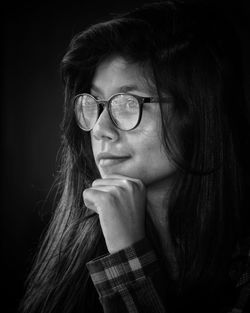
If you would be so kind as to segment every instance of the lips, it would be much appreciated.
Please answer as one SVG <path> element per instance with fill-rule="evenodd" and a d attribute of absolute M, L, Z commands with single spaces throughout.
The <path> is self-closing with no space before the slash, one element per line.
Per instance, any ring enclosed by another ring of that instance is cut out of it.
<path fill-rule="evenodd" d="M 99 163 L 101 165 L 109 165 L 118 163 L 123 161 L 131 157 L 128 155 L 122 155 L 107 153 L 100 153 L 99 155 L 98 153 L 96 160 L 97 158 L 97 163 Z"/>

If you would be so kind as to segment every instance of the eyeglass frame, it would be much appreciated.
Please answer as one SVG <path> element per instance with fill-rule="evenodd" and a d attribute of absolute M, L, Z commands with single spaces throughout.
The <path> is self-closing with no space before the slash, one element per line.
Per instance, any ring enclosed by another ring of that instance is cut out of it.
<path fill-rule="evenodd" d="M 119 129 L 123 131 L 130 131 L 134 129 L 140 124 L 143 110 L 143 107 L 144 103 L 159 103 L 160 98 L 158 97 L 144 97 L 136 95 L 129 93 L 117 93 L 111 96 L 108 100 L 96 99 L 93 95 L 86 93 L 80 93 L 82 94 L 77 94 L 73 99 L 74 110 L 77 124 L 82 130 L 88 132 L 92 130 L 96 124 L 101 114 L 100 111 L 100 104 L 104 110 L 106 107 L 111 120 L 114 125 Z M 111 106 L 111 102 L 114 97 L 118 96 L 120 95 L 128 95 L 132 96 L 137 99 L 137 100 L 139 104 L 139 115 L 138 120 L 136 124 L 133 128 L 126 130 L 123 129 L 118 126 L 115 121 L 112 115 L 110 107 Z M 92 97 L 95 100 L 98 105 L 98 114 L 99 114 L 94 125 L 91 129 L 87 130 L 86 130 L 81 127 L 77 117 L 76 106 L 76 101 L 80 96 L 84 96 L 85 95 Z M 168 99 L 170 98 L 162 98 L 163 101 Z"/>

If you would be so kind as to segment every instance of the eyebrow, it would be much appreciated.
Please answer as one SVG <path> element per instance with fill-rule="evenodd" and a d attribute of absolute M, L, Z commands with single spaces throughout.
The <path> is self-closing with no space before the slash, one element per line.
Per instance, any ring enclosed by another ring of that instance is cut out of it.
<path fill-rule="evenodd" d="M 121 86 L 118 88 L 118 92 L 124 93 L 132 91 L 142 91 L 140 87 L 138 85 L 134 84 L 130 85 L 125 85 Z M 103 94 L 101 89 L 95 85 L 92 85 L 91 87 L 91 91 L 95 92 L 99 94 Z"/>

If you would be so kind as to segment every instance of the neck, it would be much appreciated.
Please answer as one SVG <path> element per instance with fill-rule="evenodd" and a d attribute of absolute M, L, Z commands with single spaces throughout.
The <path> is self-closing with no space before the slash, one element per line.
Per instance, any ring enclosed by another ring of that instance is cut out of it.
<path fill-rule="evenodd" d="M 168 223 L 166 223 L 169 204 L 170 188 L 172 180 L 170 177 L 168 180 L 165 179 L 147 186 L 147 211 L 151 218 L 154 223 L 157 223 L 157 225 L 161 225 L 161 228 L 166 228 Z"/>
<path fill-rule="evenodd" d="M 168 210 L 169 206 L 170 190 L 173 183 L 173 178 L 167 178 L 169 179 L 147 186 L 147 212 L 149 215 L 157 232 L 160 241 L 161 247 L 163 254 L 162 253 L 163 258 L 170 268 L 171 275 L 175 278 L 177 274 L 176 261 L 175 262 L 174 251 L 171 236 L 169 229 Z"/>

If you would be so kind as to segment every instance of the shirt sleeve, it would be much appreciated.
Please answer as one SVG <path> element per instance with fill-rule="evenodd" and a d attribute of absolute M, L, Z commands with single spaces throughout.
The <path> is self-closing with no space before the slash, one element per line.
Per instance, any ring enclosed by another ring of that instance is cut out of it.
<path fill-rule="evenodd" d="M 237 281 L 236 288 L 238 292 L 237 300 L 232 311 L 233 312 L 250 312 L 250 248 L 249 250 L 250 244 L 250 239 L 248 236 L 242 244 L 237 247 L 236 252 L 234 256 L 235 262 L 232 264 L 230 273 L 231 279 Z"/>
<path fill-rule="evenodd" d="M 160 287 L 156 288 L 155 283 L 157 280 L 159 286 L 161 279 L 161 273 L 159 263 L 149 241 L 145 238 L 123 250 L 93 260 L 87 263 L 87 267 L 89 271 L 105 313 L 123 312 L 136 313 L 164 313 L 166 312 L 161 298 L 159 294 Z"/>

